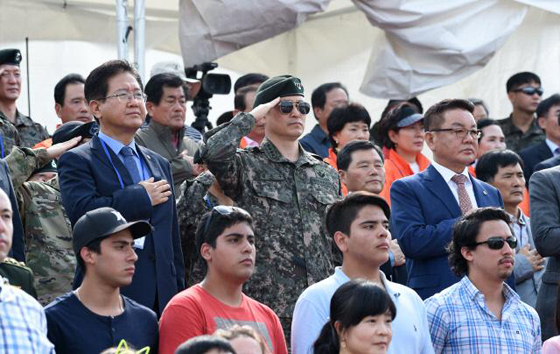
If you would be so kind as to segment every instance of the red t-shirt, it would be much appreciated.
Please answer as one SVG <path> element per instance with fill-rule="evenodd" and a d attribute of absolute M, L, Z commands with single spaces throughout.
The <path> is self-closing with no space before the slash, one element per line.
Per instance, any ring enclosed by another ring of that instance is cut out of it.
<path fill-rule="evenodd" d="M 237 307 L 232 307 L 223 303 L 214 297 L 197 284 L 185 290 L 173 297 L 166 307 L 160 319 L 159 354 L 173 354 L 178 346 L 187 340 L 197 336 L 214 333 L 218 329 L 226 329 L 234 324 L 249 325 L 259 332 L 274 354 L 287 354 L 287 349 L 281 324 L 276 314 L 268 307 L 248 297 L 243 294 L 241 305 Z"/>

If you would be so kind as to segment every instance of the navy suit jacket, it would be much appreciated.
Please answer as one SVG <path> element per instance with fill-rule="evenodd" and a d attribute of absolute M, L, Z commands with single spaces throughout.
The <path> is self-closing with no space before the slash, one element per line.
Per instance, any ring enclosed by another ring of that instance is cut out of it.
<path fill-rule="evenodd" d="M 121 289 L 124 295 L 161 314 L 167 303 L 173 296 L 185 287 L 185 270 L 180 241 L 175 201 L 173 195 L 165 203 L 152 207 L 150 199 L 144 187 L 139 184 L 134 184 L 126 168 L 117 155 L 109 148 L 107 149 L 116 168 L 122 177 L 125 187 L 122 189 L 115 171 L 104 151 L 98 136 L 94 136 L 91 141 L 67 152 L 59 158 L 58 169 L 63 203 L 72 225 L 88 211 L 105 206 L 111 207 L 119 211 L 127 221 L 149 220 L 154 227 L 154 232 L 146 237 L 143 249 L 134 249 L 139 256 L 132 284 Z M 169 162 L 156 153 L 137 144 L 137 149 L 155 181 L 165 179 L 174 188 Z M 78 268 L 75 288 L 81 283 L 80 270 Z M 156 294 L 158 301 L 156 305 Z"/>
<path fill-rule="evenodd" d="M 545 141 L 542 142 L 524 149 L 519 152 L 519 156 L 522 158 L 524 166 L 524 174 L 526 182 L 527 188 L 529 185 L 529 180 L 531 176 L 536 170 L 536 166 L 543 161 L 553 157 L 553 155 Z"/>
<path fill-rule="evenodd" d="M 12 219 L 13 229 L 12 246 L 8 255 L 19 261 L 25 262 L 25 249 L 24 232 L 18 208 L 18 205 L 13 187 L 9 172 L 9 169 L 5 161 L 0 160 L 0 188 L 3 189 L 9 198 L 12 209 Z"/>
<path fill-rule="evenodd" d="M 414 289 L 423 300 L 459 281 L 450 269 L 446 248 L 451 241 L 453 225 L 460 219 L 462 215 L 459 205 L 448 185 L 438 171 L 431 164 L 426 170 L 411 176 L 394 181 L 390 190 L 391 206 L 391 233 L 396 237 L 403 252 L 407 258 L 408 278 L 408 286 Z M 474 192 L 478 207 L 486 207 L 490 206 L 503 207 L 502 197 L 497 189 L 471 176 Z"/>
<path fill-rule="evenodd" d="M 556 156 L 554 156 L 539 163 L 535 166 L 534 171 L 535 172 L 545 169 L 553 167 L 560 165 L 560 155 Z"/>

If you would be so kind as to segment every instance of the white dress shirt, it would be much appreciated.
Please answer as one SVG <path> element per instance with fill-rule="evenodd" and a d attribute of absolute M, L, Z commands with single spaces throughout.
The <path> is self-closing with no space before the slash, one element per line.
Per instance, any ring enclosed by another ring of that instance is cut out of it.
<path fill-rule="evenodd" d="M 446 182 L 459 205 L 458 189 L 457 184 L 451 180 L 452 177 L 457 174 L 457 173 L 441 165 L 434 161 L 431 162 L 433 166 L 440 174 Z M 467 177 L 465 187 L 473 208 L 477 208 L 478 206 L 475 196 L 472 181 L 467 167 L 465 167 L 461 174 Z"/>

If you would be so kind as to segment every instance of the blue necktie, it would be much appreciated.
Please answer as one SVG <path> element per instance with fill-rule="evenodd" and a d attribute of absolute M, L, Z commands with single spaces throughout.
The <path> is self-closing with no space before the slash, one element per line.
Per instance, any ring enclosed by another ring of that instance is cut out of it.
<path fill-rule="evenodd" d="M 121 147 L 120 154 L 123 156 L 124 164 L 128 171 L 132 179 L 135 184 L 139 182 L 141 180 L 140 176 L 134 157 L 134 152 L 132 148 L 128 146 Z"/>

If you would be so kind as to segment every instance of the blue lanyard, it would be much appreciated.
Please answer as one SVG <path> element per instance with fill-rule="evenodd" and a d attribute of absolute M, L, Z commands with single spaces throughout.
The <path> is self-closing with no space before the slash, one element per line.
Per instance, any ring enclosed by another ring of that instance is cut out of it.
<path fill-rule="evenodd" d="M 1 155 L 3 159 L 5 157 L 4 148 L 3 140 L 3 136 L 4 135 L 0 134 L 0 138 L 1 154 Z"/>
<path fill-rule="evenodd" d="M 105 142 L 100 138 L 99 138 L 105 153 L 109 160 L 117 176 L 122 189 L 126 188 L 125 187 L 123 180 L 118 170 L 115 166 L 113 162 Z M 140 163 L 142 172 L 141 170 L 142 179 L 146 180 L 144 172 L 145 168 L 143 161 L 143 159 L 139 156 Z"/>

